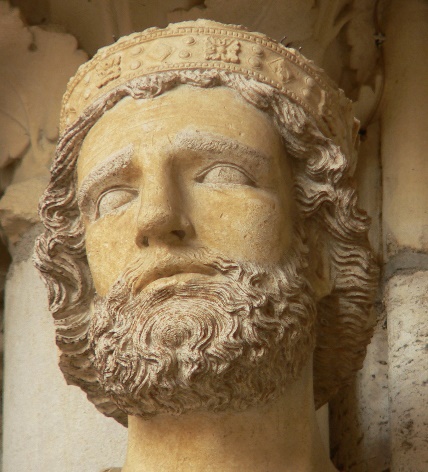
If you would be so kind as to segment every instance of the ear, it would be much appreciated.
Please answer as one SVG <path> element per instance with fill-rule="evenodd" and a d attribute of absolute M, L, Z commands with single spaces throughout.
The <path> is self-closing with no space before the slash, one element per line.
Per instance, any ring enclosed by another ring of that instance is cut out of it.
<path fill-rule="evenodd" d="M 317 302 L 331 293 L 333 286 L 331 263 L 331 259 L 327 242 L 326 241 L 326 237 L 316 230 L 308 231 L 308 246 L 309 250 L 308 257 L 308 261 L 307 278 L 314 292 Z"/>

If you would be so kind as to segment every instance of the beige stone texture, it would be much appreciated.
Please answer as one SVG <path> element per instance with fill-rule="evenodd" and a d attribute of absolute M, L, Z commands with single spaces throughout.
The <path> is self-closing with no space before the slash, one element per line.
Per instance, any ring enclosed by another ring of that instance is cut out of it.
<path fill-rule="evenodd" d="M 121 472 L 150 472 L 160 470 L 167 472 L 177 472 L 200 471 L 214 472 L 219 470 L 238 472 L 242 471 L 257 472 L 261 470 L 278 471 L 288 471 L 333 472 L 337 471 L 328 460 L 326 450 L 320 440 L 313 410 L 311 382 L 296 382 L 279 401 L 274 401 L 263 407 L 235 413 L 203 413 L 174 417 L 158 416 L 149 421 L 134 417 L 129 418 L 129 434 L 127 456 Z M 312 377 L 312 365 L 305 369 L 302 378 L 307 380 Z M 308 432 L 312 439 L 308 441 Z M 294 432 L 290 436 L 290 428 Z"/>
<path fill-rule="evenodd" d="M 391 2 L 386 21 L 385 61 L 386 81 L 382 109 L 382 161 L 384 178 L 383 189 L 383 218 L 384 246 L 386 259 L 395 254 L 403 248 L 428 252 L 428 208 L 426 194 L 428 170 L 428 161 L 426 153 L 428 146 L 428 135 L 425 130 L 428 119 L 428 89 L 426 79 L 428 75 L 428 62 L 423 58 L 428 40 L 428 3 L 421 0 L 396 0 Z"/>
<path fill-rule="evenodd" d="M 385 294 L 385 304 L 388 316 L 389 369 L 388 367 L 391 433 L 392 472 L 423 472 L 428 470 L 428 450 L 427 446 L 428 430 L 428 404 L 427 387 L 428 383 L 427 362 L 428 316 L 428 271 L 417 271 L 409 274 L 405 273 L 394 275 L 387 283 Z"/>

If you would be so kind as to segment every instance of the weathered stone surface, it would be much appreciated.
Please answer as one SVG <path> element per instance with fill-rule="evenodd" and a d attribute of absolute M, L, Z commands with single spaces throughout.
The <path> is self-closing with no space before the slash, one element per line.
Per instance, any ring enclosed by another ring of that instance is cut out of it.
<path fill-rule="evenodd" d="M 385 294 L 385 303 L 388 319 L 389 367 L 388 371 L 389 383 L 391 434 L 392 472 L 425 472 L 428 468 L 428 449 L 427 445 L 428 431 L 428 410 L 427 406 L 428 392 L 427 350 L 428 342 L 428 271 L 417 271 L 413 273 L 395 275 L 387 283 Z"/>

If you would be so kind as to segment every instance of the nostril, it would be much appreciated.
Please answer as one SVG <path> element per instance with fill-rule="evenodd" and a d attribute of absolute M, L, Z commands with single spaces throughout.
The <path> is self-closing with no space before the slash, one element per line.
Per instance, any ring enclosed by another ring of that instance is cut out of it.
<path fill-rule="evenodd" d="M 146 236 L 145 235 L 142 239 L 142 242 L 143 246 L 148 247 L 149 245 L 148 237 Z"/>
<path fill-rule="evenodd" d="M 181 240 L 183 240 L 185 236 L 185 231 L 183 230 L 174 230 L 172 231 L 171 232 L 171 233 L 178 237 Z"/>

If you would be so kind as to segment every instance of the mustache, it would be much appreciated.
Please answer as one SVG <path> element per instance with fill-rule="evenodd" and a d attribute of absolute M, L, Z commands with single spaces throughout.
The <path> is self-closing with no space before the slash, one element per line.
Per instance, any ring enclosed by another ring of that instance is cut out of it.
<path fill-rule="evenodd" d="M 160 279 L 171 277 L 180 274 L 197 274 L 212 277 L 222 275 L 226 275 L 239 278 L 239 274 L 243 269 L 244 264 L 240 262 L 231 261 L 223 255 L 205 248 L 189 249 L 156 248 L 150 257 L 136 259 L 130 263 L 126 269 L 118 279 L 114 285 L 123 285 L 125 282 L 134 296 L 143 291 L 149 288 L 150 284 Z"/>

